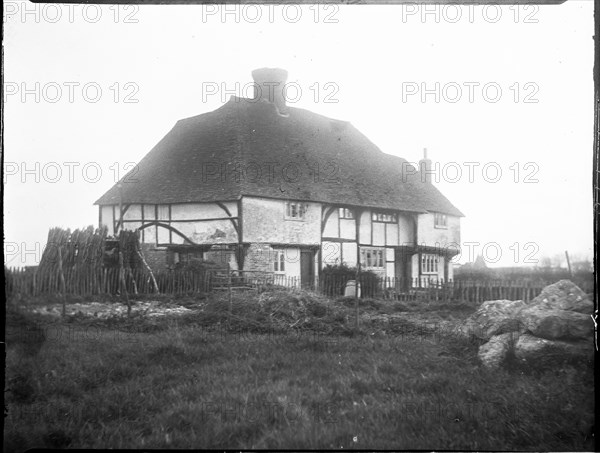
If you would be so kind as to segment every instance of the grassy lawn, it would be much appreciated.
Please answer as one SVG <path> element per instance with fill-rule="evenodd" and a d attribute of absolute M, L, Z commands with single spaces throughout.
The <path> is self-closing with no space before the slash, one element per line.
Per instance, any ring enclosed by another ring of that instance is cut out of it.
<path fill-rule="evenodd" d="M 25 357 L 9 347 L 6 375 L 7 381 L 4 449 L 18 452 L 30 447 L 126 448 L 411 449 L 591 451 L 595 448 L 589 433 L 594 421 L 594 371 L 591 364 L 569 365 L 530 372 L 518 369 L 489 371 L 477 364 L 477 343 L 418 325 L 415 319 L 464 317 L 473 307 L 420 306 L 374 301 L 364 302 L 360 333 L 353 333 L 352 301 L 303 303 L 295 313 L 272 299 L 251 310 L 243 295 L 234 300 L 234 318 L 229 321 L 223 300 L 180 302 L 196 309 L 184 317 L 92 320 L 73 317 L 55 322 L 38 318 L 47 337 L 36 357 Z M 384 323 L 381 316 L 402 315 Z"/>

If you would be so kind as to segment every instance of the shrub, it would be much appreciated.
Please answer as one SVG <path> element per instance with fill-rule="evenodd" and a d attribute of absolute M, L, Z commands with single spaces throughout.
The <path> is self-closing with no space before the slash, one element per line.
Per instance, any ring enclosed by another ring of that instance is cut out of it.
<path fill-rule="evenodd" d="M 354 267 L 350 267 L 345 264 L 335 265 L 336 266 L 328 265 L 323 268 L 321 276 L 322 286 L 323 292 L 328 296 L 343 296 L 347 282 L 351 280 L 356 280 L 357 269 Z M 377 291 L 379 278 L 376 274 L 370 271 L 361 271 L 359 275 L 359 281 L 361 288 L 361 297 L 374 297 Z"/>

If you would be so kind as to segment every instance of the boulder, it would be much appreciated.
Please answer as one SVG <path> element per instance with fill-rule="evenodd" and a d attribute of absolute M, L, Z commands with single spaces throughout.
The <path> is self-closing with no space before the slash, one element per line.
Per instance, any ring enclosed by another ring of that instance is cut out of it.
<path fill-rule="evenodd" d="M 588 340 L 593 337 L 594 329 L 593 319 L 588 315 L 573 311 L 548 308 L 544 303 L 539 303 L 525 308 L 519 311 L 516 315 L 520 323 L 524 326 L 524 330 L 530 333 L 534 336 L 550 340 Z"/>
<path fill-rule="evenodd" d="M 466 321 L 462 331 L 475 336 L 481 339 L 488 340 L 494 336 L 504 333 L 523 330 L 516 313 L 521 309 L 527 306 L 524 301 L 495 300 L 484 302 L 477 311 L 470 316 Z"/>
<path fill-rule="evenodd" d="M 500 366 L 505 359 L 510 350 L 518 339 L 518 333 L 514 332 L 510 332 L 494 336 L 486 343 L 479 347 L 478 356 L 483 365 L 490 368 L 496 368 Z"/>
<path fill-rule="evenodd" d="M 519 337 L 514 346 L 515 357 L 520 360 L 528 361 L 537 359 L 542 356 L 567 357 L 581 356 L 582 357 L 589 357 L 593 356 L 593 345 L 589 342 L 574 342 L 552 341 L 526 334 Z"/>
<path fill-rule="evenodd" d="M 594 323 L 590 315 L 593 310 L 593 304 L 582 290 L 568 280 L 562 280 L 544 288 L 540 294 L 530 302 L 501 300 L 484 302 L 480 308 L 465 321 L 462 330 L 488 342 L 479 348 L 479 357 L 483 364 L 489 367 L 497 367 L 502 363 L 512 349 L 518 359 L 528 361 L 534 359 L 551 359 L 558 356 L 562 358 L 589 353 L 590 345 L 594 335 Z"/>
<path fill-rule="evenodd" d="M 538 296 L 531 301 L 532 305 L 539 305 L 545 308 L 572 311 L 587 314 L 592 314 L 593 310 L 593 303 L 581 289 L 569 280 L 560 280 L 559 282 L 546 286 Z"/>

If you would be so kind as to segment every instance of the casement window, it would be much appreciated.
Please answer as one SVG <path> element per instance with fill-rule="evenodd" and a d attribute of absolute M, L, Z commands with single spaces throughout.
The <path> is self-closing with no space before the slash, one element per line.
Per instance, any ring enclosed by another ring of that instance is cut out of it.
<path fill-rule="evenodd" d="M 342 219 L 354 219 L 354 215 L 353 211 L 347 208 L 339 208 L 339 218 Z"/>
<path fill-rule="evenodd" d="M 285 251 L 281 249 L 274 249 L 273 252 L 273 268 L 274 272 L 278 273 L 282 273 L 285 272 Z"/>
<path fill-rule="evenodd" d="M 307 210 L 307 206 L 305 203 L 297 202 L 286 202 L 285 215 L 285 219 L 304 220 L 305 216 Z"/>
<path fill-rule="evenodd" d="M 435 228 L 447 228 L 447 216 L 446 214 L 438 213 L 434 213 L 434 224 Z"/>
<path fill-rule="evenodd" d="M 373 212 L 372 215 L 372 221 L 376 222 L 391 223 L 397 223 L 398 219 L 397 214 L 393 213 Z"/>
<path fill-rule="evenodd" d="M 438 264 L 439 256 L 432 254 L 421 254 L 421 274 L 438 274 Z"/>
<path fill-rule="evenodd" d="M 385 265 L 385 250 L 381 248 L 361 248 L 361 266 L 365 268 L 378 268 L 383 269 Z"/>

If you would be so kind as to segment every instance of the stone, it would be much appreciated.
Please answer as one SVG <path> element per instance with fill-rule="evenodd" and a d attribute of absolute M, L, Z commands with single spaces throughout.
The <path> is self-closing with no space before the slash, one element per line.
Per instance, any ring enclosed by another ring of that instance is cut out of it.
<path fill-rule="evenodd" d="M 585 314 L 592 314 L 593 310 L 593 303 L 583 291 L 576 285 L 569 280 L 560 280 L 559 282 L 546 286 L 538 296 L 531 301 L 532 305 L 540 305 L 546 308 L 564 310 L 577 312 Z"/>
<path fill-rule="evenodd" d="M 567 357 L 580 356 L 593 356 L 593 345 L 589 342 L 575 342 L 553 341 L 525 334 L 520 336 L 516 342 L 514 351 L 516 359 L 528 361 L 536 359 L 544 355 L 550 355 Z"/>
<path fill-rule="evenodd" d="M 354 280 L 348 280 L 346 284 L 344 291 L 344 297 L 356 297 L 356 296 L 360 297 L 361 293 L 361 285 L 359 284 L 357 289 L 356 281 Z M 355 293 L 358 291 L 358 294 Z"/>
<path fill-rule="evenodd" d="M 488 340 L 494 336 L 504 333 L 523 330 L 516 315 L 519 310 L 527 306 L 525 302 L 521 300 L 515 301 L 505 300 L 485 301 L 477 311 L 470 316 L 465 322 L 463 332 L 473 335 L 481 339 Z"/>
<path fill-rule="evenodd" d="M 525 362 L 541 360 L 547 363 L 584 355 L 586 360 L 593 349 L 594 323 L 590 315 L 593 309 L 593 304 L 584 292 L 569 280 L 562 280 L 544 288 L 540 294 L 530 302 L 501 300 L 484 302 L 480 308 L 465 321 L 463 328 L 468 334 L 488 341 L 479 348 L 479 358 L 486 367 L 499 367 L 512 349 L 516 358 Z"/>
<path fill-rule="evenodd" d="M 510 332 L 494 336 L 486 343 L 479 348 L 478 355 L 479 360 L 481 361 L 483 365 L 489 368 L 498 368 L 506 358 L 510 350 L 518 339 L 519 334 L 516 332 Z"/>
<path fill-rule="evenodd" d="M 593 319 L 588 315 L 573 311 L 556 309 L 548 309 L 546 305 L 542 304 L 537 304 L 525 308 L 519 311 L 517 315 L 520 323 L 524 326 L 526 331 L 538 337 L 550 340 L 587 340 L 593 337 L 594 330 Z"/>

